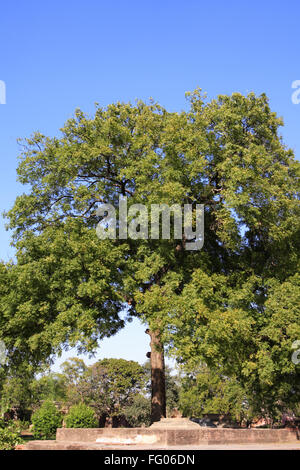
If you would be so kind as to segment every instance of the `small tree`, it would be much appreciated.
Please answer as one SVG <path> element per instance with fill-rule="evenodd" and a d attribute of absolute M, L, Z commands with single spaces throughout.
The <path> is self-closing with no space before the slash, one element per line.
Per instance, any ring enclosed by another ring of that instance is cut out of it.
<path fill-rule="evenodd" d="M 78 401 L 83 402 L 84 398 L 82 394 L 82 389 L 79 385 L 82 379 L 88 368 L 87 367 L 83 360 L 79 358 L 73 357 L 64 362 L 61 366 L 62 373 L 65 379 L 67 386 L 67 393 L 68 401 L 72 403 L 77 403 Z"/>
<path fill-rule="evenodd" d="M 63 374 L 53 373 L 48 374 L 44 375 L 38 379 L 33 380 L 30 386 L 32 394 L 32 404 L 39 403 L 42 401 L 57 401 L 62 402 L 66 401 L 67 397 L 67 383 L 66 378 Z"/>
<path fill-rule="evenodd" d="M 25 369 L 21 372 L 20 369 L 13 371 L 6 371 L 5 377 L 1 385 L 0 396 L 1 409 L 2 413 L 15 409 L 20 416 L 22 417 L 26 409 L 30 409 L 34 400 L 34 396 L 32 388 L 33 377 L 33 373 Z"/>
<path fill-rule="evenodd" d="M 145 386 L 145 373 L 144 368 L 134 361 L 129 361 L 122 359 L 103 359 L 88 368 L 82 377 L 78 384 L 78 396 L 83 397 L 86 403 L 94 406 L 97 412 L 99 418 L 103 413 L 110 417 L 121 414 L 124 408 L 130 404 L 137 393 L 143 390 Z"/>
<path fill-rule="evenodd" d="M 69 411 L 65 419 L 66 427 L 69 428 L 93 428 L 97 427 L 97 421 L 95 417 L 95 413 L 94 409 L 82 403 L 72 406 Z"/>
<path fill-rule="evenodd" d="M 56 408 L 53 402 L 47 401 L 32 415 L 33 432 L 35 439 L 55 439 L 56 433 L 57 428 L 61 426 L 62 422 L 62 416 L 60 412 Z"/>

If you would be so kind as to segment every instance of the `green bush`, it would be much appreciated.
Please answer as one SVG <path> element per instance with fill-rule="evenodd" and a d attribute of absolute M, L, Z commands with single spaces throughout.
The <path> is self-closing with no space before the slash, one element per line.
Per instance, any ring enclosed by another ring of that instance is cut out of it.
<path fill-rule="evenodd" d="M 6 427 L 6 423 L 4 419 L 2 418 L 0 418 L 0 429 L 4 429 Z"/>
<path fill-rule="evenodd" d="M 22 440 L 18 432 L 12 431 L 10 429 L 6 428 L 0 428 L 0 450 L 14 450 L 14 449 L 16 445 L 22 443 Z"/>
<path fill-rule="evenodd" d="M 17 420 L 16 424 L 15 424 L 18 430 L 19 429 L 21 431 L 28 430 L 30 426 L 30 421 Z"/>
<path fill-rule="evenodd" d="M 62 416 L 60 412 L 56 409 L 55 405 L 51 402 L 47 401 L 34 413 L 32 417 L 33 431 L 34 438 L 39 439 L 55 439 L 56 435 L 57 428 L 61 426 L 62 422 Z"/>
<path fill-rule="evenodd" d="M 97 427 L 97 421 L 95 417 L 95 413 L 92 408 L 84 404 L 79 404 L 71 407 L 67 416 L 65 420 L 67 428 L 92 428 Z"/>
<path fill-rule="evenodd" d="M 7 429 L 10 431 L 14 432 L 19 433 L 24 430 L 28 429 L 30 425 L 30 422 L 18 420 L 5 420 L 2 418 L 0 418 L 0 429 Z"/>

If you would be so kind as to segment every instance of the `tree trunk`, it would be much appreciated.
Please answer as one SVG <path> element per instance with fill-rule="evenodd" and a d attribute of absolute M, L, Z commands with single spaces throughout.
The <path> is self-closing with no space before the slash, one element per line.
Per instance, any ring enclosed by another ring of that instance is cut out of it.
<path fill-rule="evenodd" d="M 166 417 L 166 402 L 165 379 L 165 374 L 164 353 L 163 346 L 161 342 L 159 332 L 157 331 L 151 331 L 147 328 L 146 333 L 150 335 L 151 340 L 150 343 L 151 349 L 151 353 L 147 355 L 150 356 L 151 366 L 151 381 L 152 389 L 151 412 L 151 422 L 159 421 L 162 417 Z"/>

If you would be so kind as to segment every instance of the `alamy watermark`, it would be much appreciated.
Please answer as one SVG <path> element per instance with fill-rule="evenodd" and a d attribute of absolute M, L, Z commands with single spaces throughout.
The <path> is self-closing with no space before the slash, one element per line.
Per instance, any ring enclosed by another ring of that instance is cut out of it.
<path fill-rule="evenodd" d="M 295 340 L 292 345 L 292 349 L 295 350 L 292 354 L 292 362 L 296 365 L 298 365 L 300 362 L 300 340 Z"/>
<path fill-rule="evenodd" d="M 5 343 L 2 341 L 0 341 L 0 366 L 5 364 L 6 362 L 6 350 Z"/>
<path fill-rule="evenodd" d="M 180 240 L 184 240 L 184 248 L 187 250 L 199 250 L 203 247 L 204 239 L 204 204 L 184 204 L 183 207 L 179 204 L 174 204 L 170 206 L 166 204 L 151 204 L 150 210 L 143 204 L 133 204 L 128 208 L 127 197 L 119 197 L 118 218 L 116 208 L 111 204 L 103 204 L 97 209 L 96 213 L 101 219 L 96 228 L 97 236 L 101 239 L 125 239 L 130 238 L 135 240 L 140 239 L 152 239 L 156 240 L 161 239 L 167 240 L 171 239 Z M 171 225 L 171 218 L 174 220 Z"/>
<path fill-rule="evenodd" d="M 291 99 L 293 104 L 300 104 L 300 80 L 296 80 L 292 82 L 292 88 L 296 90 L 292 93 Z"/>
<path fill-rule="evenodd" d="M 6 104 L 6 85 L 4 81 L 2 80 L 0 80 L 0 104 Z"/>

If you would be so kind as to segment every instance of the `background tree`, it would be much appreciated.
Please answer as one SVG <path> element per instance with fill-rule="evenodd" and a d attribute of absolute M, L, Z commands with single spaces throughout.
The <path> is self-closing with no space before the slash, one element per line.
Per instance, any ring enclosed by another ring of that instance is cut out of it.
<path fill-rule="evenodd" d="M 189 416 L 197 418 L 201 418 L 206 414 L 212 414 L 227 415 L 233 420 L 240 424 L 250 422 L 254 416 L 252 410 L 249 406 L 247 390 L 244 390 L 238 380 L 233 377 L 226 377 L 214 370 L 210 370 L 206 365 L 201 365 L 196 369 L 183 375 L 181 379 L 180 397 L 179 404 L 180 408 L 184 416 Z"/>
<path fill-rule="evenodd" d="M 34 400 L 33 392 L 31 386 L 33 378 L 31 374 L 27 374 L 23 372 L 18 374 L 11 375 L 11 374 L 6 375 L 6 378 L 2 384 L 0 392 L 1 402 L 1 411 L 2 415 L 7 412 L 14 412 L 12 417 L 16 417 L 24 419 L 24 416 L 26 416 L 26 410 L 30 409 Z"/>
<path fill-rule="evenodd" d="M 150 399 L 145 396 L 141 394 L 136 394 L 133 398 L 131 403 L 124 408 L 123 413 L 126 419 L 130 426 L 135 427 L 141 427 L 139 426 L 148 427 L 151 423 L 151 403 Z"/>
<path fill-rule="evenodd" d="M 36 404 L 39 404 L 44 401 L 52 401 L 62 403 L 66 401 L 68 396 L 68 388 L 67 377 L 63 374 L 51 372 L 46 374 L 41 377 L 35 379 L 31 382 L 30 386 L 32 397 L 32 403 L 31 405 L 36 407 Z"/>
<path fill-rule="evenodd" d="M 145 369 L 135 361 L 129 361 L 122 359 L 112 359 L 103 359 L 88 367 L 82 376 L 77 386 L 78 393 L 85 403 L 94 407 L 97 413 L 99 419 L 103 414 L 109 418 L 122 414 L 125 407 L 132 404 L 133 398 L 145 389 Z"/>
<path fill-rule="evenodd" d="M 66 393 L 68 402 L 73 403 L 83 402 L 84 398 L 81 387 L 79 386 L 85 373 L 86 373 L 88 368 L 83 360 L 75 357 L 69 359 L 62 364 L 60 368 L 66 384 Z"/>

